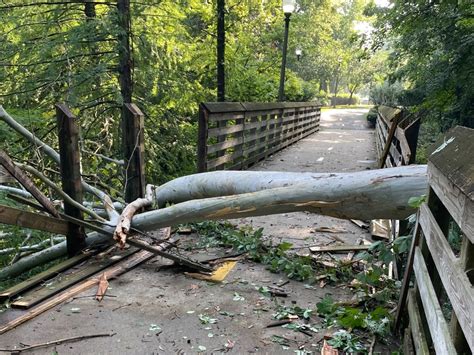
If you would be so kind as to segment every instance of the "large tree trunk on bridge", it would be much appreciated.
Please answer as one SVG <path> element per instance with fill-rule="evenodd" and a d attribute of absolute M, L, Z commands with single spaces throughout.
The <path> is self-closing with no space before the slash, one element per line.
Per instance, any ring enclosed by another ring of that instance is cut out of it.
<path fill-rule="evenodd" d="M 408 204 L 408 198 L 426 193 L 427 183 L 426 166 L 421 165 L 350 173 L 330 174 L 287 173 L 267 172 L 234 172 L 204 173 L 178 179 L 162 186 L 156 192 L 158 200 L 162 202 L 169 201 L 176 202 L 188 200 L 169 207 L 148 212 L 138 215 L 133 220 L 132 226 L 140 229 L 153 229 L 174 224 L 212 219 L 227 219 L 302 211 L 306 211 L 346 219 L 403 219 L 415 211 Z M 159 197 L 166 194 L 167 198 Z"/>
<path fill-rule="evenodd" d="M 176 179 L 158 188 L 155 192 L 159 203 L 171 202 L 178 203 L 169 207 L 146 212 L 135 216 L 132 221 L 132 227 L 145 231 L 183 223 L 210 220 L 228 219 L 303 211 L 349 219 L 374 219 L 378 218 L 403 219 L 415 211 L 408 204 L 408 199 L 413 196 L 419 196 L 425 193 L 427 187 L 426 166 L 421 165 L 350 173 L 328 174 L 274 172 L 227 171 L 197 174 Z M 49 251 L 44 250 L 41 258 L 31 257 L 28 261 L 14 267 L 16 271 L 35 266 L 44 261 Z M 115 228 L 106 223 L 103 228 L 110 231 L 110 235 L 100 237 L 95 233 L 89 234 L 88 243 L 92 240 L 96 243 L 110 238 Z M 66 253 L 66 244 L 55 245 L 53 255 L 57 257 Z M 0 279 L 6 275 L 11 275 L 10 270 L 1 270 Z"/>
<path fill-rule="evenodd" d="M 356 196 L 361 193 L 360 187 L 369 190 L 379 191 L 379 183 L 384 182 L 390 184 L 390 188 L 394 187 L 403 190 L 406 179 L 423 185 L 421 193 L 418 186 L 407 185 L 405 192 L 400 196 L 404 205 L 409 197 L 423 194 L 427 186 L 426 173 L 426 165 L 413 165 L 403 167 L 347 173 L 280 172 L 274 171 L 219 171 L 190 175 L 178 178 L 158 187 L 155 191 L 158 204 L 161 208 L 168 203 L 178 203 L 191 200 L 214 197 L 235 195 L 282 187 L 289 187 L 304 184 L 303 188 L 320 193 L 319 198 L 332 198 L 330 194 L 337 193 L 342 186 L 347 194 Z M 379 194 L 376 198 L 375 203 L 379 203 L 384 199 L 390 197 Z M 391 203 L 388 209 L 395 209 Z M 408 198 L 404 200 L 407 194 Z"/>

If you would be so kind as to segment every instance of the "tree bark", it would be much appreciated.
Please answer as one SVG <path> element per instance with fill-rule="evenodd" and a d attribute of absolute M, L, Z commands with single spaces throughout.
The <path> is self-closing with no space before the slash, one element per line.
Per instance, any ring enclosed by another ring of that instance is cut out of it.
<path fill-rule="evenodd" d="M 426 192 L 427 185 L 426 166 L 405 166 L 391 169 L 384 169 L 344 174 L 330 174 L 330 177 L 324 179 L 304 181 L 285 187 L 281 187 L 229 196 L 208 198 L 183 202 L 173 206 L 144 213 L 136 216 L 132 222 L 132 227 L 144 230 L 150 230 L 181 223 L 208 220 L 228 219 L 303 211 L 347 219 L 404 219 L 416 211 L 408 205 L 408 198 L 415 196 L 420 196 Z M 230 186 L 238 181 L 227 179 Z"/>
<path fill-rule="evenodd" d="M 342 184 L 349 186 L 352 182 L 363 181 L 370 183 L 370 181 L 392 176 L 420 179 L 420 182 L 426 186 L 426 165 L 412 165 L 399 168 L 389 168 L 385 169 L 350 173 L 312 173 L 264 171 L 216 171 L 185 176 L 175 179 L 156 188 L 155 192 L 157 202 L 160 208 L 169 203 L 178 203 L 191 200 L 214 197 L 235 195 L 282 187 L 290 187 L 304 182 L 308 183 L 312 182 L 315 189 L 322 191 L 333 189 Z"/>
<path fill-rule="evenodd" d="M 205 173 L 180 178 L 170 182 L 155 190 L 158 201 L 187 201 L 165 208 L 143 213 L 135 216 L 130 227 L 145 231 L 178 224 L 197 221 L 227 219 L 283 213 L 305 211 L 347 219 L 403 219 L 415 211 L 408 204 L 408 198 L 425 194 L 427 186 L 426 166 L 421 165 L 350 173 L 330 174 L 259 172 L 235 172 L 229 171 Z M 21 260 L 17 263 L 0 271 L 0 279 L 19 273 L 66 253 L 66 243 L 61 243 L 56 246 Z M 110 223 L 102 226 L 110 232 L 109 236 L 90 233 L 86 239 L 87 245 L 110 241 L 115 228 Z"/>

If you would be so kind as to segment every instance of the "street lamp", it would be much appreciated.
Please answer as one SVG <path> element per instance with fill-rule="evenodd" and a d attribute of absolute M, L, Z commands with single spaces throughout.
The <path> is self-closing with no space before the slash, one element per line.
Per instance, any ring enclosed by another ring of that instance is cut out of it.
<path fill-rule="evenodd" d="M 282 3 L 283 11 L 285 15 L 285 28 L 283 48 L 282 62 L 281 66 L 280 81 L 279 90 L 278 101 L 283 102 L 285 97 L 284 92 L 285 71 L 286 67 L 286 58 L 288 41 L 288 37 L 290 18 L 291 14 L 295 11 L 296 4 L 296 0 L 283 0 Z"/>
<path fill-rule="evenodd" d="M 302 49 L 298 47 L 297 47 L 295 51 L 296 56 L 298 61 L 299 61 L 302 54 Z"/>
<path fill-rule="evenodd" d="M 342 63 L 342 58 L 338 58 L 337 62 L 338 62 L 337 70 L 336 74 L 336 78 L 334 90 L 333 97 L 333 101 L 332 103 L 334 108 L 336 105 L 336 101 L 338 88 L 340 72 L 340 68 Z"/>

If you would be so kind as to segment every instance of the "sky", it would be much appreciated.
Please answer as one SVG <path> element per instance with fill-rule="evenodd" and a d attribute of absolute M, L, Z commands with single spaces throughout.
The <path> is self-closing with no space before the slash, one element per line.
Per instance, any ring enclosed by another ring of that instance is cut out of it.
<path fill-rule="evenodd" d="M 375 0 L 375 4 L 379 7 L 389 7 L 390 5 L 390 1 L 388 0 Z"/>

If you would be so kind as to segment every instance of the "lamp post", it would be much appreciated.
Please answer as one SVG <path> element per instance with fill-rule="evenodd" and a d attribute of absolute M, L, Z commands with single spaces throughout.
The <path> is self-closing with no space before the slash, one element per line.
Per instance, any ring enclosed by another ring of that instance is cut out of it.
<path fill-rule="evenodd" d="M 283 0 L 282 5 L 285 16 L 285 28 L 283 48 L 281 69 L 280 78 L 279 92 L 278 97 L 278 101 L 284 101 L 285 97 L 284 92 L 285 72 L 286 66 L 286 58 L 288 42 L 288 37 L 290 18 L 291 14 L 294 12 L 296 5 L 296 0 Z"/>
<path fill-rule="evenodd" d="M 332 106 L 335 107 L 336 105 L 336 101 L 338 88 L 340 72 L 341 62 L 342 64 L 342 59 L 340 58 L 336 61 L 338 62 L 338 66 L 337 68 L 335 85 L 334 89 Z"/>
<path fill-rule="evenodd" d="M 302 54 L 302 49 L 298 47 L 297 47 L 295 51 L 295 54 L 297 58 L 297 61 L 299 61 Z"/>

